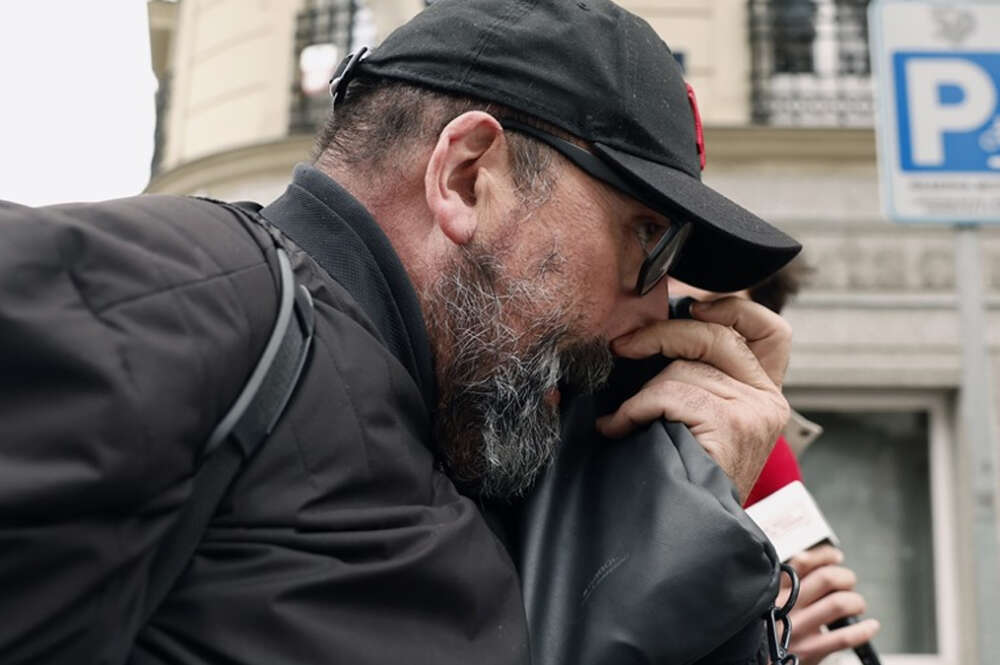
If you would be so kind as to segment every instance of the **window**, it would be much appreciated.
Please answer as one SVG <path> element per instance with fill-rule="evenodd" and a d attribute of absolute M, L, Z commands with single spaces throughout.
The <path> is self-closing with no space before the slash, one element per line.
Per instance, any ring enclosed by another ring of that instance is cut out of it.
<path fill-rule="evenodd" d="M 293 90 L 290 128 L 292 132 L 312 133 L 323 123 L 329 110 L 328 83 L 336 67 L 344 56 L 363 45 L 371 45 L 376 34 L 373 16 L 363 0 L 306 0 L 303 9 L 297 14 L 295 41 L 295 86 Z"/>
<path fill-rule="evenodd" d="M 812 0 L 774 0 L 772 9 L 773 35 L 771 42 L 773 53 L 775 73 L 813 73 L 814 69 L 813 47 L 816 36 L 816 7 Z"/>
<path fill-rule="evenodd" d="M 300 88 L 303 93 L 310 96 L 323 95 L 327 94 L 329 87 L 329 82 L 342 56 L 335 44 L 329 43 L 322 44 L 312 44 L 304 48 L 299 55 L 299 66 Z"/>
<path fill-rule="evenodd" d="M 750 36 L 752 60 L 753 121 L 767 124 L 807 126 L 871 126 L 873 119 L 866 12 L 868 0 L 750 0 Z"/>
<path fill-rule="evenodd" d="M 879 619 L 883 627 L 874 644 L 888 663 L 956 663 L 957 628 L 951 508 L 955 489 L 951 481 L 952 449 L 949 441 L 943 397 L 929 394 L 912 396 L 862 392 L 846 393 L 790 393 L 793 405 L 824 428 L 824 433 L 800 457 L 805 481 L 842 543 L 847 564 L 859 575 L 858 589 L 868 600 L 869 615 Z"/>

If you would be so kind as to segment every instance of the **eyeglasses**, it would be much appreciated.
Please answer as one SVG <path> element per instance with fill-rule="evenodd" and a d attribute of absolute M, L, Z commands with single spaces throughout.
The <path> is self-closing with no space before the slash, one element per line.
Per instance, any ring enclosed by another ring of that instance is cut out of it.
<path fill-rule="evenodd" d="M 501 119 L 500 124 L 506 129 L 514 130 L 528 135 L 550 146 L 587 174 L 607 184 L 641 202 L 646 198 L 637 188 L 623 178 L 600 158 L 584 149 L 568 141 L 532 126 L 511 119 Z M 671 224 L 652 250 L 646 251 L 646 255 L 638 275 L 636 286 L 636 293 L 641 296 L 652 290 L 673 266 L 692 228 L 689 222 Z"/>
<path fill-rule="evenodd" d="M 644 295 L 656 286 L 662 278 L 666 276 L 675 263 L 678 256 L 691 231 L 692 227 L 690 222 L 682 222 L 680 223 L 672 223 L 653 249 L 647 253 L 639 272 L 637 281 L 636 290 L 639 295 Z"/>

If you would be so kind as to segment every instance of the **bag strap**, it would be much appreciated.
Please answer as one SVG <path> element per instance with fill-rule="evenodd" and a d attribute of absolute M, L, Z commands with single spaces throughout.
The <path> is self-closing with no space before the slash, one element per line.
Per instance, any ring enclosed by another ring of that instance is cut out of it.
<path fill-rule="evenodd" d="M 314 322 L 312 298 L 303 285 L 296 286 L 289 259 L 284 249 L 278 245 L 277 252 L 280 276 L 280 298 L 277 318 L 269 339 L 259 360 L 239 395 L 212 433 L 203 451 L 191 495 L 181 510 L 177 521 L 154 558 L 151 570 L 150 583 L 139 620 L 134 627 L 135 634 L 146 624 L 188 566 L 208 524 L 243 463 L 255 452 L 272 431 L 290 398 L 303 368 L 312 339 Z M 249 210 L 258 219 L 257 211 Z"/>

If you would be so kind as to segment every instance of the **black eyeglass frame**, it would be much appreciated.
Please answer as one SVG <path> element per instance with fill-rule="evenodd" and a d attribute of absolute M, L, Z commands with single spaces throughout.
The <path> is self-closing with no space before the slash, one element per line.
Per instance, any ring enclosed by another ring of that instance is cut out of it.
<path fill-rule="evenodd" d="M 568 141 L 536 127 L 511 119 L 500 119 L 500 124 L 505 130 L 509 129 L 526 134 L 553 148 L 571 162 L 589 175 L 607 184 L 641 202 L 645 198 L 638 189 L 624 179 L 599 157 Z M 641 296 L 649 292 L 670 270 L 691 231 L 691 222 L 676 223 L 672 221 L 670 227 L 645 258 L 638 274 L 636 285 L 636 293 Z M 654 272 L 654 267 L 660 258 L 669 248 L 670 252 L 665 263 Z"/>
<path fill-rule="evenodd" d="M 636 290 L 640 296 L 644 295 L 654 288 L 667 274 L 676 261 L 692 229 L 691 222 L 673 222 L 643 262 L 638 275 Z M 666 258 L 659 267 L 655 269 L 655 274 L 650 275 L 656 265 L 665 254 Z"/>

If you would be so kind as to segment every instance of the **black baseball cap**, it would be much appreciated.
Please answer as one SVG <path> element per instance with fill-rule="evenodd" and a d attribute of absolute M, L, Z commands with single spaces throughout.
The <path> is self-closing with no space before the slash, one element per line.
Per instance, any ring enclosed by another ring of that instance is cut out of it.
<path fill-rule="evenodd" d="M 495 103 L 534 116 L 586 142 L 591 150 L 629 185 L 627 193 L 659 213 L 692 222 L 692 230 L 670 275 L 703 289 L 725 292 L 747 288 L 781 268 L 802 249 L 798 242 L 701 182 L 705 153 L 696 103 L 668 46 L 645 21 L 607 0 L 439 0 L 391 34 L 356 66 L 357 71 Z"/>

